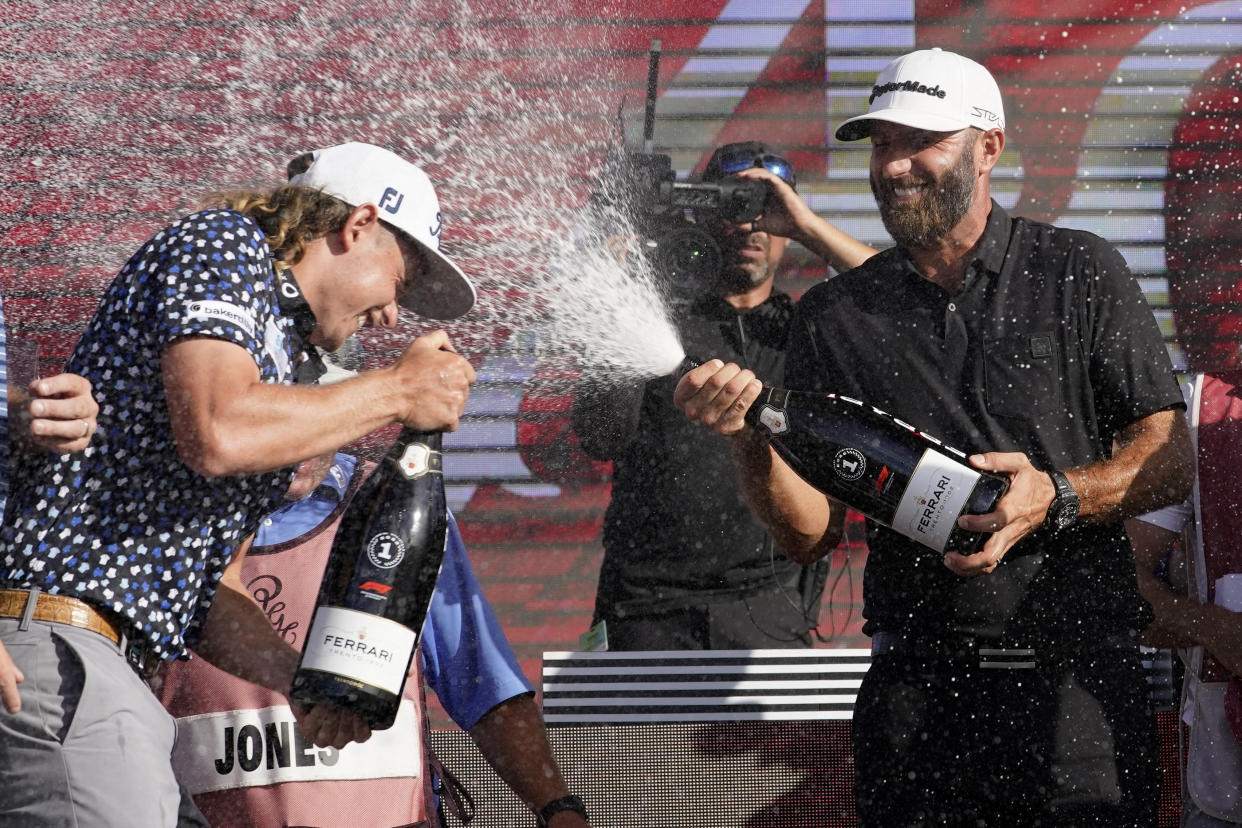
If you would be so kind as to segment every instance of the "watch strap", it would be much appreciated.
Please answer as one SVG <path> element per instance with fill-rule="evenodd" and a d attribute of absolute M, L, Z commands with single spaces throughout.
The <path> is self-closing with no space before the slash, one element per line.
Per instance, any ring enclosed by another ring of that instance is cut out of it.
<path fill-rule="evenodd" d="M 565 811 L 573 811 L 577 813 L 585 820 L 589 821 L 589 817 L 584 804 L 578 796 L 571 794 L 552 800 L 543 806 L 537 813 L 537 828 L 544 828 L 555 814 Z"/>
<path fill-rule="evenodd" d="M 1078 496 L 1072 485 L 1065 474 L 1058 470 L 1053 469 L 1047 472 L 1054 486 L 1055 492 L 1054 498 L 1047 510 L 1043 526 L 1060 529 L 1073 522 L 1077 519 L 1078 511 Z"/>

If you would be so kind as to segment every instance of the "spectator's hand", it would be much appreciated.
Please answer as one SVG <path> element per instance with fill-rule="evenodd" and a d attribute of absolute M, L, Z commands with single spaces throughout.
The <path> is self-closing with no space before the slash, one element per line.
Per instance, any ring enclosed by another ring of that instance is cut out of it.
<path fill-rule="evenodd" d="M 29 397 L 15 395 L 18 403 L 11 415 L 17 422 L 18 436 L 22 440 L 28 436 L 29 443 L 36 447 L 61 454 L 80 451 L 88 445 L 97 427 L 98 406 L 91 394 L 91 384 L 86 378 L 72 374 L 61 374 L 50 377 L 37 379 L 29 386 Z"/>
<path fill-rule="evenodd" d="M 745 426 L 744 415 L 762 391 L 762 385 L 753 372 L 732 363 L 726 364 L 716 358 L 686 373 L 679 382 L 674 392 L 674 402 L 685 414 L 690 421 L 699 423 L 724 436 L 736 434 Z"/>
<path fill-rule="evenodd" d="M 455 431 L 464 410 L 471 386 L 476 377 L 475 371 L 468 361 L 456 352 L 444 331 L 436 331 L 414 340 L 391 368 L 395 374 L 398 390 L 407 402 L 402 422 L 406 425 L 422 431 Z"/>
<path fill-rule="evenodd" d="M 1034 467 L 1026 455 L 1018 452 L 992 452 L 970 457 L 971 464 L 980 469 L 1009 475 L 1010 487 L 993 512 L 982 515 L 964 515 L 958 519 L 958 527 L 969 531 L 993 533 L 979 552 L 971 555 L 949 552 L 944 557 L 944 564 L 958 576 L 970 577 L 993 572 L 1008 550 L 1022 538 L 1042 525 L 1047 510 L 1055 497 L 1055 489 L 1048 475 Z"/>
<path fill-rule="evenodd" d="M 291 701 L 291 708 L 295 718 L 304 736 L 316 746 L 340 749 L 353 742 L 364 742 L 371 737 L 371 729 L 363 718 L 342 708 L 325 704 L 318 704 L 308 707 Z"/>
<path fill-rule="evenodd" d="M 0 642 L 0 703 L 8 714 L 17 714 L 20 710 L 21 704 L 18 685 L 24 681 L 24 676 L 13 662 L 3 644 Z"/>
<path fill-rule="evenodd" d="M 741 171 L 736 174 L 737 178 L 763 180 L 769 184 L 769 194 L 762 214 L 750 229 L 793 239 L 800 239 L 805 229 L 820 219 L 790 185 L 778 176 L 763 168 L 753 167 Z"/>

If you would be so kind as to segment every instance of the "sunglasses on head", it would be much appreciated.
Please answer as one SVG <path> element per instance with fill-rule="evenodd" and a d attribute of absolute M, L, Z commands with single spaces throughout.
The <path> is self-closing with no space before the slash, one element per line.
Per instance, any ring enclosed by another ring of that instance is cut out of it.
<path fill-rule="evenodd" d="M 746 169 L 757 167 L 763 168 L 784 180 L 792 186 L 796 186 L 794 170 L 790 162 L 781 156 L 769 153 L 757 154 L 746 153 L 735 155 L 725 155 L 719 158 L 719 164 L 722 174 L 729 175 L 734 174 Z"/>

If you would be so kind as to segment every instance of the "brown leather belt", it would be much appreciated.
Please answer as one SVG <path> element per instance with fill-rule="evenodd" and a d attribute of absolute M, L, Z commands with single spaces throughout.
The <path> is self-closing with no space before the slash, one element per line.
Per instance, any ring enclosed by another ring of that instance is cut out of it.
<path fill-rule="evenodd" d="M 148 679 L 159 666 L 159 659 L 142 642 L 130 640 L 125 634 L 121 625 L 110 618 L 106 612 L 74 597 L 56 594 L 38 593 L 31 620 L 64 624 L 97 633 L 117 645 L 124 645 L 126 661 L 143 677 Z M 0 589 L 0 618 L 23 618 L 31 594 L 28 590 Z"/>
<path fill-rule="evenodd" d="M 98 610 L 89 604 L 73 597 L 55 594 L 39 593 L 32 620 L 65 624 L 94 632 L 119 645 L 122 640 L 121 630 Z M 23 590 L 0 589 L 0 618 L 22 618 L 31 592 Z"/>

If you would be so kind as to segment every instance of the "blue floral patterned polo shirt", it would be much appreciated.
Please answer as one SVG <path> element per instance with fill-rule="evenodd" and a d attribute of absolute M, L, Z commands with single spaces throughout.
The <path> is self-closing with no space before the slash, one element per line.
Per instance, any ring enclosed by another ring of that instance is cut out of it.
<path fill-rule="evenodd" d="M 110 286 L 64 370 L 89 377 L 100 407 L 98 431 L 87 451 L 71 455 L 42 454 L 26 459 L 11 477 L 10 506 L 0 538 L 0 582 L 70 595 L 110 608 L 123 617 L 166 658 L 179 656 L 202 622 L 232 551 L 280 501 L 293 475 L 293 468 L 267 474 L 206 479 L 181 462 L 173 437 L 161 373 L 161 357 L 169 344 L 186 337 L 204 336 L 235 342 L 252 356 L 265 383 L 290 383 L 299 348 L 291 319 L 278 310 L 276 280 L 264 234 L 252 220 L 236 212 L 216 210 L 190 215 L 156 235 L 135 253 Z"/>

